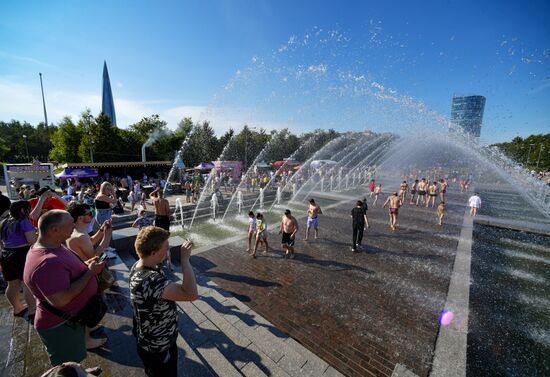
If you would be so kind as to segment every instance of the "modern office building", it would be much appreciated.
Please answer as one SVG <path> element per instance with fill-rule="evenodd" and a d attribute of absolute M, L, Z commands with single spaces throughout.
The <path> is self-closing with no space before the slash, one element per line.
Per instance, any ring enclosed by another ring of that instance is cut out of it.
<path fill-rule="evenodd" d="M 113 97 L 111 89 L 110 81 L 106 63 L 104 60 L 103 75 L 103 80 L 102 103 L 102 112 L 111 118 L 112 124 L 116 126 L 116 118 Z"/>
<path fill-rule="evenodd" d="M 476 95 L 472 95 L 462 96 L 454 95 L 452 100 L 451 119 L 450 132 L 461 130 L 467 134 L 477 137 L 480 137 L 480 133 L 486 99 L 484 96 Z"/>

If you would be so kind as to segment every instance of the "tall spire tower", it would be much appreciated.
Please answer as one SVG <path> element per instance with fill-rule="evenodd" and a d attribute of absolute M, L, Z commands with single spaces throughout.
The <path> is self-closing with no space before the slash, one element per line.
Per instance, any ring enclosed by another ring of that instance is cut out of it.
<path fill-rule="evenodd" d="M 102 103 L 102 112 L 111 118 L 112 124 L 116 126 L 116 118 L 113 98 L 107 66 L 104 60 L 103 75 L 103 80 Z"/>

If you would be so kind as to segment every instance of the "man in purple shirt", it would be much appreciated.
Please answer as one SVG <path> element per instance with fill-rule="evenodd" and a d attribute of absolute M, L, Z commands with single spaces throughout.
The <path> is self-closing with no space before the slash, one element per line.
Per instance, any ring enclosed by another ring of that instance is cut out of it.
<path fill-rule="evenodd" d="M 105 263 L 99 263 L 97 257 L 84 263 L 71 251 L 64 246 L 63 242 L 70 237 L 74 228 L 73 220 L 70 214 L 63 210 L 51 210 L 41 216 L 38 223 L 39 234 L 37 242 L 32 246 L 27 256 L 24 273 L 24 280 L 26 284 L 38 300 L 34 324 L 47 350 L 52 366 L 68 361 L 81 362 L 86 356 L 86 348 L 94 348 L 103 343 L 105 339 L 94 339 L 86 336 L 88 333 L 82 324 L 66 321 L 50 312 L 41 303 L 46 301 L 54 307 L 71 315 L 75 315 L 84 307 L 97 291 L 97 281 L 94 277 L 103 269 Z"/>

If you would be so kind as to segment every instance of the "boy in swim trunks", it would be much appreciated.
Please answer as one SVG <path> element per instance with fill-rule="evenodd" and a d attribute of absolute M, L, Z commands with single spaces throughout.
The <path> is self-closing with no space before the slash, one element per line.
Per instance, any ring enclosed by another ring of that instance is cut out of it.
<path fill-rule="evenodd" d="M 389 202 L 389 210 L 390 228 L 395 231 L 397 221 L 398 211 L 401 202 L 397 192 L 394 192 L 393 194 L 389 196 L 385 202 L 382 207 L 383 209 Z"/>
<path fill-rule="evenodd" d="M 294 258 L 294 252 L 295 236 L 298 230 L 298 224 L 296 218 L 292 217 L 290 209 L 286 209 L 282 218 L 280 226 L 279 234 L 282 234 L 282 247 L 286 250 L 285 257 Z"/>
<path fill-rule="evenodd" d="M 419 199 L 422 206 L 423 205 L 424 205 L 426 201 L 426 197 L 427 183 L 425 178 L 422 178 L 418 185 L 418 195 L 416 203 L 417 207 L 419 204 Z"/>
<path fill-rule="evenodd" d="M 428 190 L 428 199 L 426 202 L 426 208 L 427 208 L 431 200 L 431 208 L 434 208 L 435 204 L 435 199 L 437 195 L 438 188 L 437 183 L 435 180 L 429 187 Z"/>
<path fill-rule="evenodd" d="M 440 182 L 440 192 L 439 190 L 440 196 L 440 201 L 443 202 L 445 201 L 445 197 L 446 191 L 448 184 L 446 179 L 441 179 Z"/>
<path fill-rule="evenodd" d="M 378 184 L 378 185 L 375 190 L 375 198 L 373 202 L 373 207 L 374 207 L 378 199 L 379 195 L 381 192 L 381 184 Z"/>
<path fill-rule="evenodd" d="M 400 190 L 399 194 L 401 203 L 401 207 L 404 203 L 406 194 L 408 186 L 408 185 L 407 181 L 403 181 L 400 186 Z"/>
<path fill-rule="evenodd" d="M 412 185 L 411 190 L 410 206 L 414 204 L 414 200 L 417 192 L 418 183 L 419 181 L 417 178 Z"/>
<path fill-rule="evenodd" d="M 318 237 L 318 227 L 319 223 L 318 219 L 318 215 L 322 214 L 322 211 L 320 207 L 314 200 L 315 199 L 310 199 L 309 203 L 308 212 L 308 217 L 306 227 L 305 239 L 307 242 L 309 235 L 309 231 L 312 226 L 315 231 L 315 239 L 319 238 Z"/>

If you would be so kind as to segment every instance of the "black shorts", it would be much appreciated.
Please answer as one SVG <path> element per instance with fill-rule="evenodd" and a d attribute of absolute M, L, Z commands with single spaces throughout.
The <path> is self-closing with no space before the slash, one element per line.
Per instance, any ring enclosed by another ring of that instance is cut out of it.
<path fill-rule="evenodd" d="M 418 191 L 418 195 L 423 196 L 426 194 L 426 191 Z"/>
<path fill-rule="evenodd" d="M 27 254 L 31 246 L 29 245 L 21 247 L 15 248 L 7 248 L 2 251 L 0 255 L 0 264 L 5 281 L 23 280 L 23 275 L 25 264 Z"/>
<path fill-rule="evenodd" d="M 282 234 L 282 244 L 285 245 L 292 247 L 295 243 L 295 240 L 291 238 L 292 233 L 288 233 L 284 232 Z"/>
<path fill-rule="evenodd" d="M 145 350 L 138 345 L 137 348 L 138 354 L 144 364 L 145 374 L 150 377 L 177 377 L 177 370 L 178 350 L 175 342 L 168 350 L 160 353 L 152 353 Z"/>
<path fill-rule="evenodd" d="M 170 220 L 169 216 L 163 215 L 155 215 L 154 225 L 163 229 L 169 231 L 170 225 Z"/>
<path fill-rule="evenodd" d="M 416 194 L 416 190 L 411 190 L 411 194 L 414 195 Z"/>

